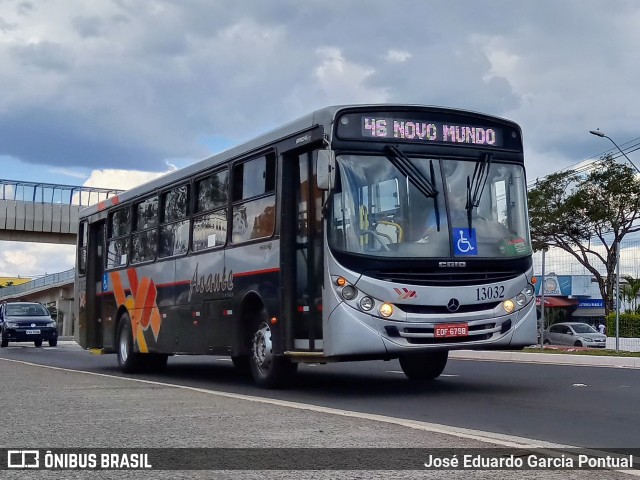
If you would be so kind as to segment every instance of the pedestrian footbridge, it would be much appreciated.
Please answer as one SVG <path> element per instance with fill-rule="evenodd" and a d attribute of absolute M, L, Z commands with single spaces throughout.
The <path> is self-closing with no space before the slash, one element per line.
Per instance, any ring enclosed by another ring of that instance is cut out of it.
<path fill-rule="evenodd" d="M 78 214 L 80 209 L 106 199 L 121 192 L 120 190 L 100 188 L 40 183 L 0 179 L 0 240 L 28 242 L 69 244 L 75 244 L 78 225 Z"/>

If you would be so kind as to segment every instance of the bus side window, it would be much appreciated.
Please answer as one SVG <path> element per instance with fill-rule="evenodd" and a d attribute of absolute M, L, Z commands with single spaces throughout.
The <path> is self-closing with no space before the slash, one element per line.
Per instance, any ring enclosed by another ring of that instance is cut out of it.
<path fill-rule="evenodd" d="M 163 258 L 186 253 L 188 249 L 189 235 L 188 204 L 189 197 L 188 193 L 189 189 L 188 185 L 182 185 L 162 194 L 161 226 L 159 232 L 159 246 L 158 257 Z"/>
<path fill-rule="evenodd" d="M 269 237 L 275 232 L 275 155 L 268 154 L 243 163 L 235 165 L 233 173 L 233 186 L 232 239 L 232 243 L 239 243 L 255 239 Z"/>
<path fill-rule="evenodd" d="M 227 208 L 229 193 L 229 178 L 228 169 L 223 169 L 195 182 L 195 212 L 199 215 L 193 219 L 193 229 L 192 250 L 195 251 L 224 246 L 227 238 Z"/>
<path fill-rule="evenodd" d="M 130 223 L 130 207 L 125 207 L 111 213 L 109 219 L 109 239 L 107 247 L 107 268 L 115 268 L 127 265 L 128 259 Z"/>
<path fill-rule="evenodd" d="M 88 229 L 88 225 L 86 221 L 80 223 L 79 227 L 78 242 L 78 249 L 77 253 L 78 257 L 78 275 L 85 275 L 86 271 L 87 257 Z"/>
<path fill-rule="evenodd" d="M 131 263 L 138 263 L 148 261 L 155 259 L 157 246 L 158 205 L 159 201 L 158 196 L 154 196 L 144 200 L 134 205 L 134 212 L 135 216 L 134 221 L 135 231 L 132 237 L 132 250 Z"/>

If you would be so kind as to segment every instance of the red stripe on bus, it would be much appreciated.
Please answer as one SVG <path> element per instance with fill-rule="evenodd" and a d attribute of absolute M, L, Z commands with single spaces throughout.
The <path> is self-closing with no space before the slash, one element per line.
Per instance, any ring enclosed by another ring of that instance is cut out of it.
<path fill-rule="evenodd" d="M 239 273 L 233 273 L 233 277 L 240 277 L 254 275 L 270 273 L 276 273 L 280 271 L 280 269 L 278 268 L 271 268 L 273 269 L 268 269 L 252 271 Z"/>

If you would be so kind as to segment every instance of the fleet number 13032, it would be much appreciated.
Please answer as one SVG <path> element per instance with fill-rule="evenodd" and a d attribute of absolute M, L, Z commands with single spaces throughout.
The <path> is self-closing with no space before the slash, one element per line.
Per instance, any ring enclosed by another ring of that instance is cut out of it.
<path fill-rule="evenodd" d="M 496 299 L 500 299 L 504 298 L 504 294 L 505 286 L 487 286 L 483 287 L 476 288 L 476 301 L 482 301 Z"/>

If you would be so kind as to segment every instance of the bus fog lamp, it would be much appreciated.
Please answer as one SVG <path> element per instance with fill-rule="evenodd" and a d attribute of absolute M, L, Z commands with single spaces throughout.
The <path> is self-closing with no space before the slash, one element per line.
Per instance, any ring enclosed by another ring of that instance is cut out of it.
<path fill-rule="evenodd" d="M 372 298 L 365 296 L 360 301 L 360 305 L 361 309 L 365 311 L 369 311 L 373 308 L 374 304 L 374 302 Z"/>
<path fill-rule="evenodd" d="M 342 290 L 342 295 L 345 300 L 352 300 L 356 297 L 358 292 L 356 288 L 355 287 L 351 285 L 346 285 Z"/>
<path fill-rule="evenodd" d="M 503 302 L 503 306 L 504 310 L 508 313 L 512 313 L 515 309 L 515 305 L 513 301 L 509 299 L 510 300 L 506 300 Z"/>
<path fill-rule="evenodd" d="M 379 313 L 384 317 L 388 317 L 392 315 L 393 313 L 393 306 L 390 304 L 385 302 L 380 306 Z"/>
<path fill-rule="evenodd" d="M 521 293 L 516 296 L 516 301 L 517 305 L 521 307 L 525 305 L 527 297 L 526 296 L 524 293 Z"/>

